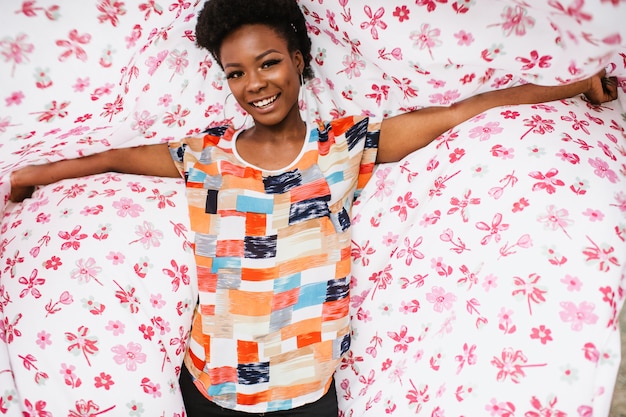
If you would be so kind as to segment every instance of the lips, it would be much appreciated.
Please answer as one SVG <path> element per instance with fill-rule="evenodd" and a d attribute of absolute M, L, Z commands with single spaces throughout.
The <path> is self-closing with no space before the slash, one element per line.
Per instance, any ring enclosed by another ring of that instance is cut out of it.
<path fill-rule="evenodd" d="M 278 94 L 274 96 L 261 100 L 250 103 L 255 107 L 258 108 L 262 108 L 270 105 L 278 98 Z"/>

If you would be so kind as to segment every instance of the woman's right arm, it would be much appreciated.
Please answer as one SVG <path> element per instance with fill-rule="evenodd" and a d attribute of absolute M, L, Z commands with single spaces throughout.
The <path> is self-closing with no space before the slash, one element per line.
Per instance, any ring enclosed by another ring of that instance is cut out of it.
<path fill-rule="evenodd" d="M 30 196 L 36 186 L 51 184 L 60 180 L 80 177 L 108 172 L 118 172 L 122 173 L 166 177 L 181 177 L 171 157 L 167 143 L 129 148 L 115 149 L 75 159 L 70 159 L 39 165 L 27 166 L 11 173 L 11 187 L 10 200 L 16 202 L 22 201 Z"/>

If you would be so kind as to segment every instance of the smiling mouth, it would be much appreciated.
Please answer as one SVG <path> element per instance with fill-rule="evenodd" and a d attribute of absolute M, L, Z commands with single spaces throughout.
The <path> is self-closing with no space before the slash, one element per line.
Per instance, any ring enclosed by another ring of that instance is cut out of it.
<path fill-rule="evenodd" d="M 275 95 L 275 96 L 251 103 L 254 107 L 261 108 L 268 106 L 274 102 L 278 97 L 278 95 Z"/>

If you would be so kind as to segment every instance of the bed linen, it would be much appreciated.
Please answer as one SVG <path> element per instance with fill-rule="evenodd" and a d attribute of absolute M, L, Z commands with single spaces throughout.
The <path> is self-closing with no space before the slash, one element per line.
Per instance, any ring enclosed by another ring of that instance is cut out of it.
<path fill-rule="evenodd" d="M 543 105 L 496 108 L 457 127 L 400 163 L 381 166 L 355 206 L 352 285 L 353 347 L 336 376 L 341 415 L 511 416 L 607 416 L 620 356 L 617 315 L 624 302 L 626 251 L 626 148 L 624 97 L 626 93 L 625 1 L 409 1 L 301 0 L 312 40 L 316 78 L 307 83 L 300 105 L 311 119 L 363 113 L 377 119 L 421 106 L 445 105 L 480 92 L 527 82 L 558 84 L 590 75 L 603 68 L 620 78 L 621 100 L 593 107 L 579 97 Z M 178 180 L 108 174 L 66 181 L 41 188 L 24 204 L 7 203 L 10 171 L 22 165 L 80 156 L 111 148 L 169 141 L 227 120 L 239 125 L 249 122 L 227 95 L 225 80 L 215 62 L 193 44 L 194 17 L 203 4 L 184 0 L 128 2 L 107 0 L 81 1 L 3 1 L 0 12 L 0 193 L 4 199 L 0 241 L 0 415 L 51 416 L 81 415 L 182 416 L 184 411 L 176 380 L 186 342 L 196 292 L 183 184 Z"/>

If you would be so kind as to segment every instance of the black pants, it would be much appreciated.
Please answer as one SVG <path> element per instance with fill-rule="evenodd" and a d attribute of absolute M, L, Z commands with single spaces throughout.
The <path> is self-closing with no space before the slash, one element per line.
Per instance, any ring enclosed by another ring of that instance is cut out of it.
<path fill-rule="evenodd" d="M 279 417 L 338 417 L 338 409 L 335 385 L 333 381 L 327 393 L 314 403 L 307 404 L 293 409 L 262 413 L 250 413 L 232 410 L 223 408 L 209 400 L 203 395 L 193 383 L 192 376 L 183 364 L 180 377 L 180 385 L 187 415 L 187 417 L 249 417 L 256 416 Z"/>

